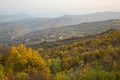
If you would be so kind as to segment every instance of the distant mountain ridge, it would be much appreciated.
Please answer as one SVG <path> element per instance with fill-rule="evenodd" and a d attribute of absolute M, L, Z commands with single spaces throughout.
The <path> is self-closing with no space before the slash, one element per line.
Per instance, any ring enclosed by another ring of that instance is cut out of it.
<path fill-rule="evenodd" d="M 22 20 L 30 18 L 34 18 L 33 17 L 28 15 L 22 14 L 16 14 L 14 15 L 0 15 L 0 23 L 4 23 L 13 21 Z"/>
<path fill-rule="evenodd" d="M 113 19 L 120 19 L 120 12 L 101 12 L 97 13 L 90 14 L 80 15 L 65 15 L 60 17 L 54 18 L 31 18 L 31 15 L 30 17 L 25 15 L 21 15 L 21 18 L 20 15 L 16 18 L 13 17 L 16 17 L 17 15 L 12 17 L 12 18 L 9 18 L 11 21 L 12 19 L 13 18 L 13 21 L 7 22 L 0 24 L 0 39 L 3 40 L 1 39 L 6 39 L 7 37 L 7 41 L 11 41 L 9 40 L 14 39 L 18 37 L 22 36 L 27 33 L 29 33 L 33 31 L 46 30 L 44 29 L 54 28 L 67 27 L 65 26 L 76 25 L 81 23 L 90 22 L 103 21 Z M 3 20 L 5 19 L 0 18 Z"/>
<path fill-rule="evenodd" d="M 120 19 L 120 12 L 99 12 L 101 13 L 97 13 L 82 15 L 65 15 L 61 17 L 51 19 L 47 21 L 43 24 L 42 23 L 41 27 L 50 28 L 57 27 L 61 27 L 70 25 L 74 25 L 79 24 L 85 22 L 101 21 L 112 19 Z"/>

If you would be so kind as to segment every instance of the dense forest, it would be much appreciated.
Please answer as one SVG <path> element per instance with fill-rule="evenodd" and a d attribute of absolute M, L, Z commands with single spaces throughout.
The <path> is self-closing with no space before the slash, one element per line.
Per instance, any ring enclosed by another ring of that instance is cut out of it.
<path fill-rule="evenodd" d="M 3 47 L 1 44 L 0 49 L 0 80 L 119 80 L 120 78 L 120 30 L 115 29 L 111 29 L 99 35 L 82 40 L 77 41 L 69 43 L 70 44 L 65 44 L 49 48 L 46 49 L 44 48 L 39 47 L 35 49 L 29 47 L 22 44 L 18 45 L 19 46 Z"/>

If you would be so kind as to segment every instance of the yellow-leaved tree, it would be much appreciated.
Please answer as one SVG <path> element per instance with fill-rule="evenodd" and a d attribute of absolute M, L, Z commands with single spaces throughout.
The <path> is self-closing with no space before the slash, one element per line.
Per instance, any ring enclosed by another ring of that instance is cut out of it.
<path fill-rule="evenodd" d="M 25 46 L 21 44 L 22 45 L 16 46 L 18 47 L 13 46 L 10 51 L 10 56 L 9 54 L 7 65 L 8 63 L 9 69 L 13 71 L 15 75 L 14 79 L 17 80 L 21 79 L 23 80 L 26 79 L 25 80 L 29 79 L 30 80 L 39 80 L 37 79 L 42 80 L 48 80 L 48 79 L 50 75 L 50 69 L 48 68 L 46 60 L 39 55 L 41 54 L 38 54 L 38 52 L 30 48 L 26 48 Z M 22 79 L 23 74 L 23 72 L 25 76 L 26 75 L 24 78 L 24 79 Z M 22 73 L 22 75 L 20 74 Z M 20 76 L 21 75 L 21 78 Z M 17 77 L 18 76 L 20 77 Z"/>

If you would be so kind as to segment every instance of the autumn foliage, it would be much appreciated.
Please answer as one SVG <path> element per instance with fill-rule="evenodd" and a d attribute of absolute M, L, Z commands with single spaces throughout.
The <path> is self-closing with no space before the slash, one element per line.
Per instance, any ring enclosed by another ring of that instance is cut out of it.
<path fill-rule="evenodd" d="M 34 50 L 31 48 L 26 47 L 23 45 L 22 44 L 18 46 L 13 46 L 10 48 L 8 49 L 7 47 L 8 52 L 7 52 L 2 49 L 0 49 L 0 80 L 119 80 L 120 78 L 120 30 L 110 30 L 109 32 L 101 34 L 101 35 L 87 39 L 75 42 L 68 44 L 63 45 L 47 49 L 37 48 L 39 49 Z"/>

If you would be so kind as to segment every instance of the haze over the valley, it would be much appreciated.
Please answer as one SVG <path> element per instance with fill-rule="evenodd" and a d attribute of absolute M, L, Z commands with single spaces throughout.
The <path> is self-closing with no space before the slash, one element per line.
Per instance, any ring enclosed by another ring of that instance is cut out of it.
<path fill-rule="evenodd" d="M 77 15 L 93 13 L 98 12 L 112 11 L 113 12 L 120 12 L 120 0 L 0 0 L 0 15 L 18 14 L 25 14 L 34 16 L 45 17 L 56 17 L 64 15 Z"/>
<path fill-rule="evenodd" d="M 120 19 L 120 0 L 73 0 L 0 0 L 0 44 L 10 45 L 9 44 L 10 42 L 14 40 L 14 43 L 28 43 L 32 44 L 37 42 L 48 41 L 54 41 L 62 37 L 63 39 L 70 38 L 74 36 L 81 36 L 92 35 L 92 33 L 97 34 L 103 32 L 103 30 L 107 30 L 113 28 L 119 28 L 120 26 L 120 25 L 112 25 L 115 23 L 119 23 Z M 86 24 L 85 26 L 81 24 L 84 23 L 88 23 L 86 22 L 90 22 L 90 24 L 96 23 L 96 25 L 92 25 Z M 100 21 L 106 21 L 102 23 L 102 25 L 95 22 L 99 22 L 101 23 Z M 87 32 L 87 31 L 91 29 L 91 31 Z M 107 23 L 108 20 L 109 23 Z M 99 27 L 96 26 L 99 25 Z"/>

